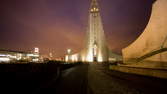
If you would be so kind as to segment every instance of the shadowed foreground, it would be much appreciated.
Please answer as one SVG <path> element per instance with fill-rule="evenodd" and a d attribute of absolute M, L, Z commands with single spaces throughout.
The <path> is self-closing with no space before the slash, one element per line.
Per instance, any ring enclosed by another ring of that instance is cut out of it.
<path fill-rule="evenodd" d="M 163 94 L 167 93 L 166 91 L 167 87 L 166 88 L 167 80 L 165 79 L 161 79 L 135 75 L 113 71 L 108 70 L 108 66 L 105 66 L 101 64 L 76 64 L 70 65 L 42 64 L 38 64 L 32 65 L 26 64 L 28 65 L 0 65 L 1 69 L 1 78 L 0 83 L 1 89 L 0 94 L 3 90 L 7 93 L 6 94 L 10 92 L 18 94 L 159 94 Z M 6 71 L 2 71 L 4 67 L 5 66 L 14 70 Z M 21 71 L 20 67 L 24 68 Z M 27 69 L 30 68 L 32 69 Z"/>

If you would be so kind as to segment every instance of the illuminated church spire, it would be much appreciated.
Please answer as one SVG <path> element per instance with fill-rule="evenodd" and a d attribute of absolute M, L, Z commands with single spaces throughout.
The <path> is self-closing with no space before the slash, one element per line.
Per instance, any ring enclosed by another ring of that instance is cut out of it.
<path fill-rule="evenodd" d="M 98 4 L 97 0 L 92 0 L 89 12 L 89 20 L 87 33 L 87 37 L 86 52 L 86 61 L 92 62 L 95 61 L 99 62 L 108 61 L 108 49 L 106 45 L 105 37 L 102 23 L 100 13 Z"/>
<path fill-rule="evenodd" d="M 100 8 L 98 4 L 97 0 L 91 0 L 91 3 L 89 11 L 89 16 L 87 30 L 86 37 L 86 41 L 85 48 L 79 53 L 74 54 L 72 55 L 68 55 L 73 58 L 71 59 L 73 62 L 75 58 L 76 61 L 89 62 L 105 62 L 112 59 L 113 60 L 117 60 L 115 59 L 121 60 L 121 56 L 117 55 L 113 53 L 108 49 L 105 37 L 102 21 L 100 14 Z M 67 61 L 70 60 L 67 56 L 66 59 Z"/>
<path fill-rule="evenodd" d="M 99 8 L 98 5 L 97 0 L 92 0 L 91 7 L 90 11 L 93 12 L 99 12 Z"/>

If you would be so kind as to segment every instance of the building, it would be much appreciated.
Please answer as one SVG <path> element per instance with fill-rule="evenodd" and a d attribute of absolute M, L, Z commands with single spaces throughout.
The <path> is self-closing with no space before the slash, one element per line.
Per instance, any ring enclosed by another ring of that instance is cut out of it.
<path fill-rule="evenodd" d="M 166 11 L 167 7 L 167 0 L 157 0 L 153 2 L 152 11 L 150 19 L 147 26 L 141 35 L 131 44 L 127 47 L 122 50 L 124 63 L 126 64 L 130 64 L 128 65 L 137 67 L 154 68 L 167 68 L 167 25 L 167 15 Z"/>
<path fill-rule="evenodd" d="M 92 0 L 89 12 L 89 22 L 86 39 L 87 39 L 86 42 L 86 46 L 84 52 L 84 54 L 82 56 L 83 61 L 87 61 L 91 62 L 95 61 L 100 62 L 104 61 L 108 61 L 108 48 L 106 42 L 105 36 L 104 33 L 103 26 L 100 14 L 100 9 L 98 5 L 97 0 Z"/>
<path fill-rule="evenodd" d="M 91 62 L 105 62 L 111 60 L 115 60 L 122 59 L 122 57 L 113 53 L 108 49 L 107 45 L 103 28 L 102 20 L 100 14 L 100 8 L 99 8 L 97 0 L 92 0 L 91 3 L 91 5 L 89 11 L 89 19 L 88 23 L 89 23 L 88 25 L 86 37 L 86 41 L 85 48 L 79 53 L 78 53 L 71 55 L 68 54 L 66 57 L 66 61 L 74 61 Z M 111 58 L 110 56 L 111 54 Z"/>
<path fill-rule="evenodd" d="M 18 62 L 38 62 L 39 60 L 39 56 L 40 58 L 39 53 L 40 52 L 28 52 L 20 51 L 6 50 L 0 50 L 0 63 L 4 62 L 5 63 L 16 62 L 20 61 Z"/>

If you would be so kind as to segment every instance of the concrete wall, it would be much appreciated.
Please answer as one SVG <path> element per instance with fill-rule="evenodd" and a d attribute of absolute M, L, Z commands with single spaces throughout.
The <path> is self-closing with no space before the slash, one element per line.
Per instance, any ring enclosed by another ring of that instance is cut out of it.
<path fill-rule="evenodd" d="M 122 72 L 128 73 L 141 75 L 148 76 L 152 77 L 161 78 L 167 79 L 167 70 L 163 69 L 159 69 L 145 68 L 130 67 L 128 66 L 114 66 L 112 65 L 108 67 L 110 68 L 108 69 Z"/>
<path fill-rule="evenodd" d="M 138 58 L 146 54 L 159 49 L 163 48 L 167 48 L 167 0 L 157 0 L 153 5 L 151 17 L 148 24 L 146 28 L 139 38 L 136 41 L 126 48 L 125 48 L 122 50 L 124 62 L 126 63 L 131 62 L 135 62 L 134 58 L 135 59 Z M 167 52 L 163 52 L 163 53 L 155 55 L 145 59 L 147 61 L 167 62 Z"/>

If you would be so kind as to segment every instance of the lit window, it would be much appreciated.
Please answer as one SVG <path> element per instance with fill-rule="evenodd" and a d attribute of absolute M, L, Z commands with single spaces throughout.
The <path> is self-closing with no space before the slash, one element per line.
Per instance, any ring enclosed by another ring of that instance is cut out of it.
<path fill-rule="evenodd" d="M 91 9 L 91 12 L 93 12 L 93 9 Z"/>

